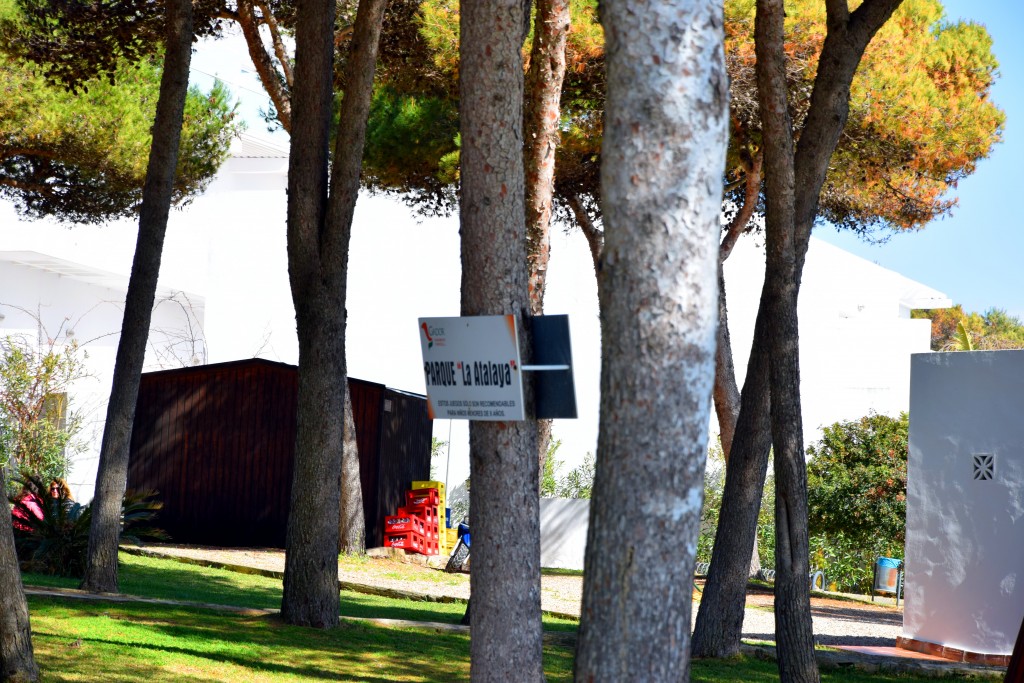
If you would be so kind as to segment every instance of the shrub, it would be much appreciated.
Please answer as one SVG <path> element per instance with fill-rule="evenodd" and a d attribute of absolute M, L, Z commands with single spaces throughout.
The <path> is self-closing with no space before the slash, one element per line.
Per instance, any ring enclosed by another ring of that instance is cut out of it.
<path fill-rule="evenodd" d="M 907 454 L 908 444 L 908 417 L 905 412 L 896 418 L 872 413 L 857 420 L 836 423 L 824 429 L 822 439 L 808 449 L 808 511 L 813 563 L 825 570 L 827 581 L 844 590 L 869 590 L 874 560 L 880 556 L 902 557 L 905 537 Z"/>
<path fill-rule="evenodd" d="M 595 456 L 591 453 L 586 453 L 581 464 L 571 470 L 563 477 L 558 476 L 559 470 L 565 465 L 564 461 L 556 459 L 556 454 L 562 443 L 560 439 L 552 439 L 549 445 L 541 474 L 540 491 L 541 498 L 554 498 L 587 499 L 591 498 L 595 469 Z"/>
<path fill-rule="evenodd" d="M 68 450 L 77 450 L 79 446 L 74 439 L 81 426 L 81 417 L 68 408 L 68 392 L 73 382 L 85 376 L 83 361 L 74 343 L 59 348 L 54 340 L 38 347 L 19 337 L 8 337 L 0 340 L 0 433 L 4 434 L 0 442 L 1 465 L 9 466 L 8 473 L 26 469 L 39 473 L 46 480 L 67 475 Z"/>
<path fill-rule="evenodd" d="M 557 482 L 556 495 L 561 498 L 582 499 L 591 499 L 593 484 L 595 473 L 595 456 L 588 452 L 579 466 L 573 469 L 564 477 Z"/>
<path fill-rule="evenodd" d="M 696 562 L 710 562 L 717 529 L 725 482 L 725 463 L 720 441 L 715 439 L 709 446 L 704 482 L 704 502 L 702 510 L 700 533 L 698 539 Z M 774 567 L 775 540 L 774 517 L 774 480 L 769 462 L 769 473 L 766 479 L 762 494 L 762 501 L 758 516 L 757 531 L 758 549 L 761 565 L 766 568 Z"/>
<path fill-rule="evenodd" d="M 22 487 L 22 491 L 31 493 L 39 503 L 37 514 L 28 499 L 21 493 L 9 497 L 13 507 L 21 512 L 18 516 L 23 522 L 14 526 L 15 545 L 19 561 L 25 569 L 46 574 L 81 578 L 84 574 L 91 519 L 91 506 L 77 504 L 63 493 L 57 498 L 51 498 L 41 477 L 24 473 L 18 481 Z M 152 524 L 162 505 L 152 491 L 139 493 L 128 491 L 123 499 L 120 540 L 135 543 L 145 540 L 168 540 L 167 534 Z"/>

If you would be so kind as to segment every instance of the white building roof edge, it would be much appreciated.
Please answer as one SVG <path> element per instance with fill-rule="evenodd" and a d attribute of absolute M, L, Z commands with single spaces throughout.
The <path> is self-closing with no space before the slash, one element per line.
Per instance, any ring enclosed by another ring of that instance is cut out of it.
<path fill-rule="evenodd" d="M 41 253 L 27 250 L 25 251 L 0 251 L 0 263 L 18 265 L 43 271 L 80 282 L 121 292 L 127 292 L 129 278 L 123 275 Z M 170 297 L 179 292 L 185 294 L 197 309 L 205 306 L 205 297 L 201 294 L 164 286 L 157 289 L 157 297 Z"/>

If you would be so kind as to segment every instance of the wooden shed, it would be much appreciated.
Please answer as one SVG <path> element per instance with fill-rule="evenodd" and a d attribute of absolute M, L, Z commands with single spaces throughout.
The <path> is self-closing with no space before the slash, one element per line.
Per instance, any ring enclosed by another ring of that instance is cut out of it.
<path fill-rule="evenodd" d="M 127 487 L 138 490 L 156 489 L 164 504 L 159 523 L 176 542 L 237 547 L 284 547 L 293 470 L 298 372 L 295 366 L 258 359 L 237 361 L 142 374 L 133 430 Z M 376 383 L 349 378 L 360 460 L 367 546 L 382 546 L 383 517 L 400 504 L 411 480 L 429 478 L 431 429 L 425 397 L 392 389 Z M 318 483 L 309 481 L 310 504 L 315 505 Z"/>

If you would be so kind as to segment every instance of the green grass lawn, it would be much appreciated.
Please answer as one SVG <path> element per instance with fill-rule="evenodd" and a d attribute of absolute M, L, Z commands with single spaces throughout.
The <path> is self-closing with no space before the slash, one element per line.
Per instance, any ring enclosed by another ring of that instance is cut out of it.
<path fill-rule="evenodd" d="M 270 616 L 242 616 L 201 609 L 149 604 L 121 604 L 31 597 L 30 604 L 36 656 L 46 681 L 146 681 L 153 683 L 188 681 L 222 681 L 237 682 L 338 680 L 383 683 L 387 681 L 448 682 L 469 680 L 469 639 L 467 634 L 377 627 L 363 622 L 344 622 L 341 627 L 328 631 L 291 627 Z M 748 658 L 725 662 L 694 661 L 691 680 L 710 683 L 737 681 L 754 683 L 778 681 L 776 664 Z M 546 646 L 543 664 L 548 681 L 571 681 L 573 652 L 568 646 Z M 894 683 L 926 679 L 846 670 L 825 670 L 821 679 L 827 683 Z"/>
<path fill-rule="evenodd" d="M 120 553 L 119 583 L 122 593 L 135 596 L 266 609 L 280 608 L 282 581 L 277 579 L 160 559 Z M 463 603 L 447 603 L 388 598 L 341 590 L 341 615 L 349 617 L 372 617 L 458 624 L 466 610 Z M 78 580 L 27 573 L 24 577 L 24 584 L 49 587 L 77 588 Z M 576 621 L 544 615 L 544 629 L 558 631 L 575 631 L 579 625 Z"/>
<path fill-rule="evenodd" d="M 448 681 L 468 679 L 469 635 L 383 628 L 356 622 L 344 622 L 341 627 L 327 631 L 286 626 L 275 617 L 263 616 L 251 617 L 163 605 L 73 601 L 33 597 L 30 602 L 36 657 L 47 681 L 264 681 L 338 680 L 357 681 Z M 547 657 L 551 680 L 567 680 L 572 654 L 564 649 Z"/>
<path fill-rule="evenodd" d="M 200 608 L 157 604 L 73 600 L 61 598 L 30 597 L 34 648 L 46 681 L 239 681 L 243 682 L 320 680 L 367 681 L 461 681 L 469 679 L 469 635 L 426 628 L 387 628 L 364 622 L 344 621 L 340 628 L 325 631 L 287 626 L 271 615 L 243 615 Z M 121 585 L 124 594 L 255 608 L 278 608 L 281 588 L 279 580 L 162 560 L 122 554 Z M 341 614 L 455 623 L 462 615 L 463 605 L 390 599 L 343 591 Z M 766 682 L 779 680 L 775 663 L 746 658 L 728 662 L 694 661 L 691 680 L 711 683 L 722 681 Z M 571 681 L 573 649 L 563 645 L 546 645 L 544 665 L 548 681 Z M 924 678 L 843 670 L 824 670 L 823 682 L 880 683 L 919 680 Z M 25 584 L 75 588 L 77 581 L 27 574 Z M 575 630 L 576 623 L 545 619 L 545 629 Z"/>

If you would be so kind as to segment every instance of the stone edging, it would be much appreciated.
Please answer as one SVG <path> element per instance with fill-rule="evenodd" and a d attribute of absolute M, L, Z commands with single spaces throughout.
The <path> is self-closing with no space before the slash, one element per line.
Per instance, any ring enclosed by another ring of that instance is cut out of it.
<path fill-rule="evenodd" d="M 1006 673 L 1004 669 L 962 663 L 902 658 L 832 649 L 816 649 L 816 658 L 820 667 L 831 669 L 853 668 L 868 673 L 887 672 L 911 673 L 916 675 L 939 678 L 954 675 L 989 678 L 1001 681 Z M 776 646 L 742 643 L 740 649 L 743 655 L 763 660 L 776 661 L 777 655 Z"/>

